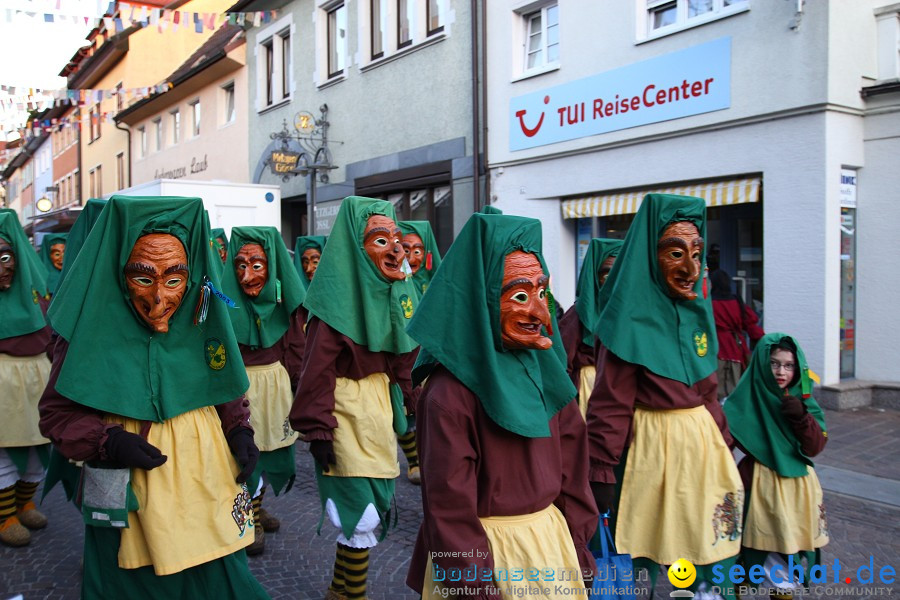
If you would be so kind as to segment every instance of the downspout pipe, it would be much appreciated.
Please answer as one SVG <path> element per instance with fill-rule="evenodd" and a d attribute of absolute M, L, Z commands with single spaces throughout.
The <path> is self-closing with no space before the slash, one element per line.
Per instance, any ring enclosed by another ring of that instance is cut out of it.
<path fill-rule="evenodd" d="M 479 42 L 478 29 L 478 0 L 471 0 L 471 47 L 472 59 L 471 63 L 472 77 L 472 145 L 473 167 L 473 212 L 478 213 L 481 209 L 480 184 L 481 165 L 480 160 L 480 137 L 481 127 L 479 117 L 479 57 L 478 46 Z"/>
<path fill-rule="evenodd" d="M 491 180 L 489 172 L 489 164 L 487 136 L 488 126 L 488 91 L 487 89 L 489 80 L 487 70 L 487 63 L 486 59 L 487 53 L 486 46 L 487 40 L 486 35 L 487 25 L 486 0 L 481 0 L 481 70 L 482 74 L 481 99 L 482 104 L 481 123 L 481 138 L 483 147 L 482 154 L 485 175 L 484 200 L 485 205 L 491 204 Z"/>
<path fill-rule="evenodd" d="M 127 134 L 127 155 L 128 159 L 127 164 L 127 170 L 128 176 L 125 188 L 131 187 L 132 183 L 132 159 L 131 161 L 132 145 L 131 132 L 130 128 L 121 128 L 118 120 L 114 120 L 116 129 L 123 131 Z"/>

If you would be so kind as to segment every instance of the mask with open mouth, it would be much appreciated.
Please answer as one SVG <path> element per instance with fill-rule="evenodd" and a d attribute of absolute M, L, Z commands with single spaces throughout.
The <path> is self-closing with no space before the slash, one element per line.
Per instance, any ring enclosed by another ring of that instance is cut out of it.
<path fill-rule="evenodd" d="M 186 292 L 189 270 L 187 264 L 188 260 L 182 243 L 174 236 L 167 234 L 149 234 L 139 238 L 132 249 L 124 269 L 125 282 L 132 303 L 139 316 L 155 331 L 161 333 L 168 332 L 170 320 L 179 307 Z"/>
<path fill-rule="evenodd" d="M 549 279 L 544 273 L 540 263 L 534 254 L 517 251 L 513 251 L 505 257 L 503 278 L 500 301 L 500 315 L 501 337 L 504 347 L 512 349 L 549 349 L 552 345 L 552 340 L 542 334 L 542 327 L 551 329 L 551 321 L 547 299 Z"/>
<path fill-rule="evenodd" d="M 697 281 L 702 271 L 702 257 L 704 245 L 704 241 L 695 225 L 688 221 L 677 221 L 669 224 L 662 233 L 657 245 L 657 257 L 660 270 L 666 285 L 666 291 L 670 297 L 679 300 L 693 300 L 697 298 L 697 294 L 694 290 Z"/>
<path fill-rule="evenodd" d="M 236 275 L 242 290 L 248 297 L 257 298 L 268 280 L 268 257 L 260 244 L 245 244 L 236 254 L 233 262 Z"/>
<path fill-rule="evenodd" d="M 395 222 L 387 216 L 375 214 L 369 217 L 364 233 L 364 249 L 381 274 L 390 281 L 397 281 L 405 279 L 405 275 L 401 269 L 401 264 L 405 255 L 400 241 L 401 233 Z"/>
<path fill-rule="evenodd" d="M 63 262 L 64 260 L 65 244 L 61 243 L 53 244 L 50 248 L 50 258 L 53 265 L 57 270 L 62 270 Z"/>

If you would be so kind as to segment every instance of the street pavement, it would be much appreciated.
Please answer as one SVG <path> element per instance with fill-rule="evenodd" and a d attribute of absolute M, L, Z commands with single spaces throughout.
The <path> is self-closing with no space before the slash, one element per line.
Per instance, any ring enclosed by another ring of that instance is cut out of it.
<path fill-rule="evenodd" d="M 813 589 L 803 597 L 852 598 L 900 594 L 900 580 L 884 586 L 877 582 L 879 570 L 889 565 L 900 572 L 900 411 L 867 408 L 848 411 L 826 411 L 829 435 L 828 445 L 816 461 L 824 491 L 831 541 L 823 550 L 823 563 L 828 567 L 829 585 Z M 334 556 L 334 530 L 326 520 L 320 536 L 315 533 L 321 511 L 312 473 L 312 461 L 303 443 L 297 445 L 297 480 L 292 490 L 278 497 L 267 494 L 265 507 L 282 521 L 281 531 L 266 535 L 266 551 L 262 556 L 249 558 L 252 571 L 274 599 L 322 599 L 330 579 Z M 58 487 L 51 491 L 41 507 L 51 522 L 47 529 L 35 532 L 30 546 L 16 549 L 0 546 L 0 600 L 22 596 L 24 600 L 76 600 L 80 594 L 80 563 L 83 541 L 82 519 Z M 397 481 L 398 523 L 385 540 L 371 552 L 368 596 L 373 600 L 415 599 L 419 597 L 404 585 L 410 557 L 422 514 L 420 490 L 405 479 L 405 462 L 401 456 L 402 475 Z M 877 583 L 861 585 L 856 577 L 858 568 L 869 563 L 872 556 Z M 835 558 L 841 563 L 841 579 L 851 575 L 851 583 L 833 583 L 831 575 Z M 662 573 L 654 598 L 668 598 L 671 588 Z M 757 596 L 751 592 L 744 598 Z"/>

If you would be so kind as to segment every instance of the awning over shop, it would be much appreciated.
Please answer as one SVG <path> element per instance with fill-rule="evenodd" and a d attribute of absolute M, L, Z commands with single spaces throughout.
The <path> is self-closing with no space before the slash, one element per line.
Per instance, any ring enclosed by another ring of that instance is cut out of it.
<path fill-rule="evenodd" d="M 685 195 L 703 198 L 708 207 L 758 202 L 761 179 L 757 177 L 744 177 L 735 179 L 712 182 L 682 184 L 665 187 L 606 193 L 579 198 L 564 200 L 562 204 L 562 216 L 566 219 L 589 217 L 602 217 L 615 215 L 636 213 L 645 195 L 651 193 L 659 193 Z"/>

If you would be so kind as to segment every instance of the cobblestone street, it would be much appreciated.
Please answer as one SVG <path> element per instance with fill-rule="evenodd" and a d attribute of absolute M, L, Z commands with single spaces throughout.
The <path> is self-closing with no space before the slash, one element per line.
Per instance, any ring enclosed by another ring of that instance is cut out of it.
<path fill-rule="evenodd" d="M 297 444 L 298 479 L 292 491 L 279 497 L 267 494 L 266 507 L 283 521 L 280 532 L 266 535 L 266 551 L 261 557 L 249 558 L 252 569 L 274 599 L 321 599 L 329 582 L 334 554 L 333 530 L 327 522 L 320 537 L 315 534 L 320 512 L 312 471 L 312 462 L 303 444 Z M 49 528 L 35 533 L 30 546 L 18 549 L 0 547 L 0 600 L 22 594 L 25 600 L 74 600 L 79 598 L 83 527 L 80 515 L 66 502 L 61 487 L 52 491 L 42 506 L 50 521 Z M 875 574 L 885 565 L 900 567 L 900 497 L 894 496 L 894 503 L 874 502 L 858 497 L 864 493 L 827 485 L 823 479 L 832 542 L 823 550 L 823 563 L 830 568 L 838 558 L 843 569 L 840 577 L 852 576 L 851 584 L 830 585 L 806 597 L 859 597 L 856 570 L 874 557 Z M 829 466 L 838 474 L 845 472 L 864 473 L 874 485 L 893 491 L 899 483 L 895 479 L 871 477 L 880 473 L 895 476 L 900 453 L 898 449 L 900 413 L 865 409 L 857 411 L 827 412 L 830 442 L 818 464 Z M 369 597 L 374 600 L 417 598 L 405 585 L 408 564 L 422 514 L 419 488 L 410 484 L 403 474 L 397 482 L 398 527 L 371 553 Z M 655 598 L 666 598 L 670 589 L 664 575 L 660 578 Z M 890 594 L 900 596 L 900 583 L 894 583 Z M 877 461 L 864 458 L 863 453 L 878 454 Z M 885 589 L 867 594 L 887 595 Z M 401 456 L 401 469 L 406 470 Z"/>

